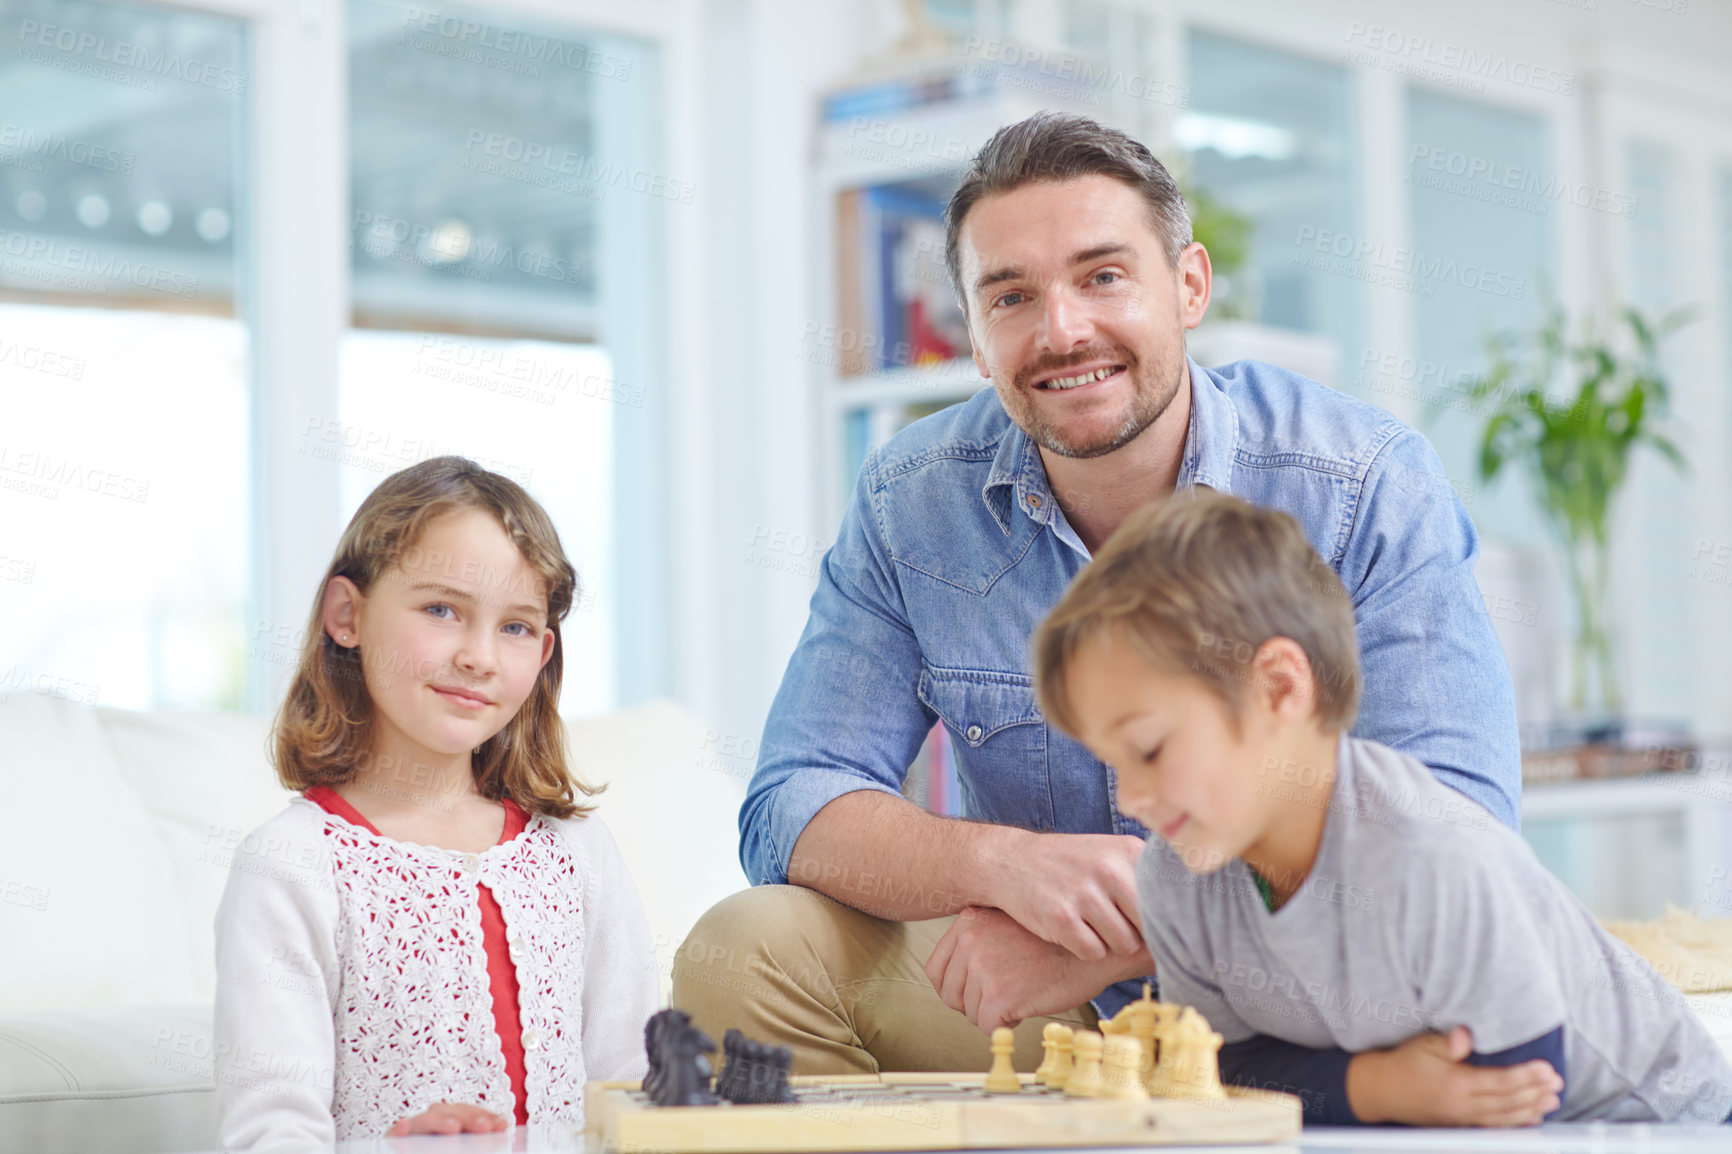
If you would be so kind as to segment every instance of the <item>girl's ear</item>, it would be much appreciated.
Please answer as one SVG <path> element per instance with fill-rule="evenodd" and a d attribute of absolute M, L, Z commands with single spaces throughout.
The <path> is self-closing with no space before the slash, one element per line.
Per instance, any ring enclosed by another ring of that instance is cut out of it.
<path fill-rule="evenodd" d="M 539 668 L 544 668 L 551 656 L 557 643 L 558 636 L 555 630 L 550 628 L 544 633 L 543 642 L 543 649 Z"/>
<path fill-rule="evenodd" d="M 334 576 L 329 580 L 324 593 L 322 615 L 322 628 L 336 643 L 346 648 L 352 648 L 359 645 L 358 614 L 365 597 L 350 579 L 342 576 Z"/>

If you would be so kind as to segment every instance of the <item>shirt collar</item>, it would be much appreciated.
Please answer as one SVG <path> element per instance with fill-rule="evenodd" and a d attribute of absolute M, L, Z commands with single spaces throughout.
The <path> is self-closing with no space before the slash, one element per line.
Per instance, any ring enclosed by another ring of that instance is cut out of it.
<path fill-rule="evenodd" d="M 1230 492 L 1238 437 L 1238 414 L 1224 390 L 1209 371 L 1187 356 L 1191 392 L 1191 404 L 1186 443 L 1176 487 L 1181 489 L 1201 485 L 1223 492 Z"/>
<path fill-rule="evenodd" d="M 1224 492 L 1230 492 L 1238 432 L 1238 418 L 1231 401 L 1209 372 L 1187 357 L 1191 398 L 1187 435 L 1177 485 L 1179 489 L 1202 485 Z M 1057 509 L 1037 447 L 1017 424 L 1011 422 L 999 445 L 982 492 L 985 505 L 1007 536 L 1011 531 L 1011 510 L 1014 505 L 1039 524 L 1050 524 Z"/>

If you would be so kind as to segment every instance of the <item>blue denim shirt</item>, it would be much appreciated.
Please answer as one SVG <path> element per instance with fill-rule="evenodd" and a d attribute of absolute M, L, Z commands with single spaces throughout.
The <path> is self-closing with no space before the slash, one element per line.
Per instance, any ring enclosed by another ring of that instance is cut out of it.
<path fill-rule="evenodd" d="M 1035 704 L 1028 654 L 1032 632 L 1090 557 L 1049 488 L 1040 454 L 989 388 L 900 432 L 867 459 L 834 545 L 824 559 L 806 626 L 773 703 L 740 820 L 742 865 L 756 884 L 785 882 L 793 847 L 811 817 L 834 798 L 859 789 L 896 793 L 931 725 L 941 718 L 951 737 L 966 816 L 1037 831 L 1148 835 L 1116 808 L 1112 770 L 1046 722 Z M 1191 417 L 1177 486 L 1205 485 L 1293 515 L 1353 598 L 1362 660 L 1362 704 L 1352 732 L 1410 754 L 1512 827 L 1517 825 L 1520 761 L 1512 679 L 1474 580 L 1477 534 L 1428 440 L 1387 413 L 1301 376 L 1251 360 L 1207 370 L 1191 361 Z M 1141 991 L 1134 981 L 1103 992 L 1094 1005 L 1110 1014 Z"/>

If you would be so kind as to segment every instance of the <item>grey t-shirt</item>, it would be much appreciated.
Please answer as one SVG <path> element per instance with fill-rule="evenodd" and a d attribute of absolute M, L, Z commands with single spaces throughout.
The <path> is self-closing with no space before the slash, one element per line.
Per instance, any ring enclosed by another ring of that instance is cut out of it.
<path fill-rule="evenodd" d="M 1390 1047 L 1418 1033 L 1469 1027 L 1477 1053 L 1502 1052 L 1564 1027 L 1567 1091 L 1560 1118 L 1721 1122 L 1732 1108 L 1732 1065 L 1681 996 L 1631 949 L 1604 931 L 1582 904 L 1539 862 L 1526 842 L 1476 803 L 1439 782 L 1422 763 L 1383 745 L 1342 735 L 1320 851 L 1301 889 L 1273 914 L 1266 909 L 1249 868 L 1237 859 L 1210 875 L 1192 875 L 1169 845 L 1151 837 L 1137 868 L 1142 921 L 1165 1001 L 1193 1005 L 1229 1043 L 1264 1034 L 1313 1048 L 1337 1047 L 1351 1052 Z M 1297 796 L 1294 777 L 1316 769 L 1268 769 L 1264 788 Z"/>

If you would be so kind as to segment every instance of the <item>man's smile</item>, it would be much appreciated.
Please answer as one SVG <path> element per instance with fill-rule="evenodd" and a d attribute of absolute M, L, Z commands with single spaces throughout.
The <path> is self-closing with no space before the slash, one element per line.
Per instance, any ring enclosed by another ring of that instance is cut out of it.
<path fill-rule="evenodd" d="M 1069 391 L 1094 385 L 1121 375 L 1127 366 L 1120 364 L 1105 364 L 1065 370 L 1048 375 L 1035 382 L 1035 387 L 1047 391 Z"/>

